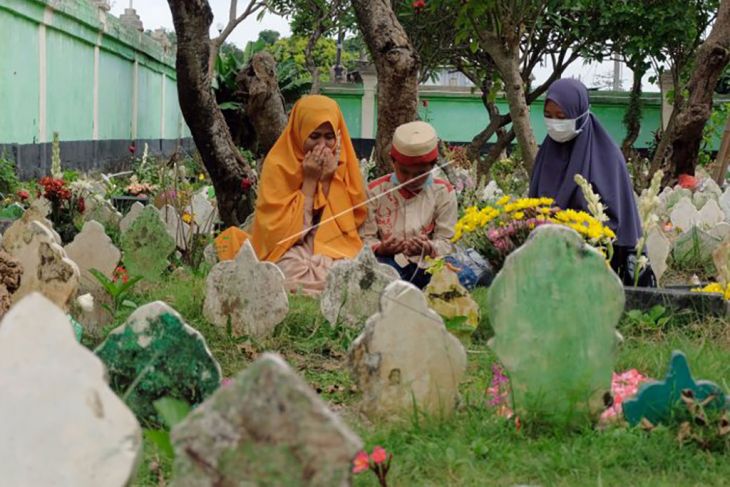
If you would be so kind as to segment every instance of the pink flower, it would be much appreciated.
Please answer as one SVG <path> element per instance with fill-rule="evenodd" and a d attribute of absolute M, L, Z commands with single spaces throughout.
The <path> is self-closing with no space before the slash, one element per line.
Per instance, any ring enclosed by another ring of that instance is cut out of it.
<path fill-rule="evenodd" d="M 368 453 L 364 451 L 359 451 L 353 461 L 353 468 L 352 472 L 356 474 L 363 472 L 368 470 L 370 466 Z"/>
<path fill-rule="evenodd" d="M 387 460 L 387 453 L 385 449 L 380 446 L 375 446 L 372 453 L 371 457 L 370 457 L 375 464 L 380 464 Z"/>
<path fill-rule="evenodd" d="M 613 373 L 612 378 L 611 392 L 613 399 L 613 403 L 611 407 L 605 410 L 601 416 L 601 421 L 606 421 L 616 417 L 622 413 L 622 403 L 627 399 L 635 395 L 638 391 L 640 385 L 649 379 L 634 368 L 619 374 Z"/>
<path fill-rule="evenodd" d="M 250 178 L 246 177 L 244 177 L 241 181 L 241 188 L 245 191 L 247 191 L 252 185 Z"/>
<path fill-rule="evenodd" d="M 221 382 L 221 387 L 226 387 L 230 386 L 233 382 L 232 378 L 223 378 Z"/>

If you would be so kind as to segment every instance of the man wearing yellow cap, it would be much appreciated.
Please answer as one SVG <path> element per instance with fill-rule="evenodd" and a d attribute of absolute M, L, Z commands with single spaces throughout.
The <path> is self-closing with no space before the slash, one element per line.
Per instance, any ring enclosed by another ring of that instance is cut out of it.
<path fill-rule="evenodd" d="M 456 196 L 452 186 L 446 181 L 432 177 L 438 158 L 438 138 L 431 124 L 419 121 L 402 124 L 395 131 L 390 154 L 393 162 L 394 172 L 371 182 L 368 187 L 369 212 L 367 221 L 361 228 L 361 234 L 364 244 L 370 246 L 380 261 L 393 266 L 400 274 L 402 278 L 422 288 L 427 285 L 430 277 L 424 270 L 427 266 L 425 257 L 443 257 L 454 251 L 451 241 L 458 215 Z"/>

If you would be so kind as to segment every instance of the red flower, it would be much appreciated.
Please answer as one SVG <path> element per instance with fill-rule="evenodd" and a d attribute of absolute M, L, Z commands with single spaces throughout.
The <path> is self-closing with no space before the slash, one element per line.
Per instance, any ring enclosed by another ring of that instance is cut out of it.
<path fill-rule="evenodd" d="M 27 200 L 30 196 L 28 192 L 28 191 L 23 190 L 19 190 L 17 193 L 17 196 L 23 201 Z"/>
<path fill-rule="evenodd" d="M 418 11 L 423 8 L 425 7 L 425 0 L 416 0 L 412 2 L 412 7 Z"/>
<path fill-rule="evenodd" d="M 425 99 L 423 100 L 422 101 L 422 105 L 427 108 L 429 105 L 429 101 Z"/>
<path fill-rule="evenodd" d="M 245 191 L 249 190 L 250 189 L 252 185 L 252 181 L 248 177 L 244 177 L 241 181 L 241 188 Z"/>
<path fill-rule="evenodd" d="M 121 279 L 123 283 L 127 283 L 129 278 L 126 269 L 122 266 L 118 266 L 115 270 L 113 274 L 113 281 L 116 282 Z"/>
<path fill-rule="evenodd" d="M 387 457 L 387 453 L 385 449 L 380 446 L 375 446 L 372 453 L 371 457 L 372 461 L 376 464 L 380 464 L 386 461 Z"/>
<path fill-rule="evenodd" d="M 85 201 L 83 197 L 79 197 L 79 198 L 77 201 L 77 209 L 79 213 L 84 213 L 85 209 Z"/>
<path fill-rule="evenodd" d="M 359 451 L 353 461 L 353 468 L 352 472 L 356 474 L 363 472 L 369 469 L 369 457 L 366 451 Z"/>
<path fill-rule="evenodd" d="M 698 184 L 698 180 L 694 176 L 687 174 L 680 174 L 678 178 L 678 182 L 681 187 L 687 189 L 691 189 L 691 190 L 696 188 Z"/>
<path fill-rule="evenodd" d="M 128 148 L 129 152 L 133 154 L 136 152 L 136 148 L 135 144 L 130 144 Z"/>

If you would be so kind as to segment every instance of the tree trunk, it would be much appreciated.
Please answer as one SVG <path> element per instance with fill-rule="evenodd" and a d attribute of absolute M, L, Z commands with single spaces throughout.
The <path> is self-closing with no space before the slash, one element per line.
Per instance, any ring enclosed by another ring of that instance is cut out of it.
<path fill-rule="evenodd" d="M 378 173 L 383 174 L 392 171 L 389 154 L 393 133 L 399 125 L 415 120 L 417 116 L 419 58 L 405 31 L 397 19 L 390 2 L 386 0 L 352 0 L 358 24 L 375 65 L 378 80 L 377 87 L 378 105 L 375 153 Z"/>
<path fill-rule="evenodd" d="M 525 84 L 520 72 L 519 51 L 516 47 L 507 52 L 499 42 L 486 44 L 482 47 L 488 52 L 494 61 L 504 82 L 505 95 L 508 101 L 513 130 L 521 149 L 526 170 L 531 174 L 537 152 L 537 145 L 530 121 L 530 111 L 526 99 Z"/>
<path fill-rule="evenodd" d="M 486 156 L 478 159 L 477 172 L 479 179 L 484 175 L 490 178 L 490 173 L 491 167 L 496 161 L 500 159 L 503 153 L 515 138 L 515 131 L 511 129 L 508 133 L 502 130 L 499 130 L 497 140 L 495 143 L 490 149 Z"/>
<path fill-rule="evenodd" d="M 720 76 L 730 60 L 730 0 L 723 0 L 720 5 L 717 17 L 709 35 L 702 45 L 698 48 L 694 71 L 691 76 L 687 87 L 689 95 L 683 108 L 677 116 L 670 138 L 673 175 L 688 174 L 693 175 L 696 167 L 701 142 L 705 125 L 712 112 L 714 89 Z"/>
<path fill-rule="evenodd" d="M 246 113 L 255 130 L 257 143 L 256 152 L 264 156 L 272 147 L 283 131 L 287 123 L 287 115 L 283 98 L 279 90 L 275 59 L 267 52 L 259 52 L 252 57 L 247 67 L 238 74 L 236 81 L 240 89 L 237 96 L 245 107 Z"/>
<path fill-rule="evenodd" d="M 310 36 L 305 50 L 305 65 L 312 78 L 312 84 L 310 90 L 310 94 L 317 95 L 315 94 L 320 94 L 320 76 L 319 67 L 317 66 L 313 56 L 315 46 L 322 34 L 321 23 L 320 21 Z"/>
<path fill-rule="evenodd" d="M 233 142 L 228 127 L 216 101 L 211 85 L 209 70 L 210 44 L 209 29 L 213 19 L 211 8 L 206 0 L 168 0 L 178 40 L 176 65 L 178 94 L 181 111 L 192 134 L 194 141 L 215 188 L 219 214 L 225 225 L 234 226 L 241 224 L 253 209 L 254 201 L 252 191 L 242 191 L 242 181 L 253 176 Z"/>
<path fill-rule="evenodd" d="M 480 157 L 481 150 L 492 136 L 500 131 L 502 136 L 504 136 L 504 131 L 501 127 L 502 117 L 495 102 L 490 99 L 490 93 L 494 84 L 494 69 L 489 69 L 482 79 L 481 86 L 481 100 L 488 114 L 489 120 L 488 126 L 474 137 L 468 147 L 467 152 L 468 157 L 472 160 L 476 160 Z"/>
<path fill-rule="evenodd" d="M 646 70 L 634 65 L 633 72 L 633 82 L 626 114 L 623 121 L 627 131 L 624 139 L 622 143 L 622 152 L 627 162 L 635 156 L 634 144 L 640 134 L 642 106 L 641 100 L 642 88 L 642 79 Z"/>

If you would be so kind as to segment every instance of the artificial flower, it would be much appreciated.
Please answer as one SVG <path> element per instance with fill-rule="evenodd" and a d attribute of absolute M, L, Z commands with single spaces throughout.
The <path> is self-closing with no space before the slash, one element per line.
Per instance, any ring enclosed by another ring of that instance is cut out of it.
<path fill-rule="evenodd" d="M 355 457 L 353 461 L 353 467 L 352 472 L 356 474 L 363 472 L 368 470 L 370 466 L 370 462 L 369 455 L 364 451 L 359 451 Z"/>
<path fill-rule="evenodd" d="M 380 446 L 375 446 L 372 453 L 370 457 L 375 464 L 380 464 L 386 461 L 387 457 L 387 453 L 385 449 Z"/>

